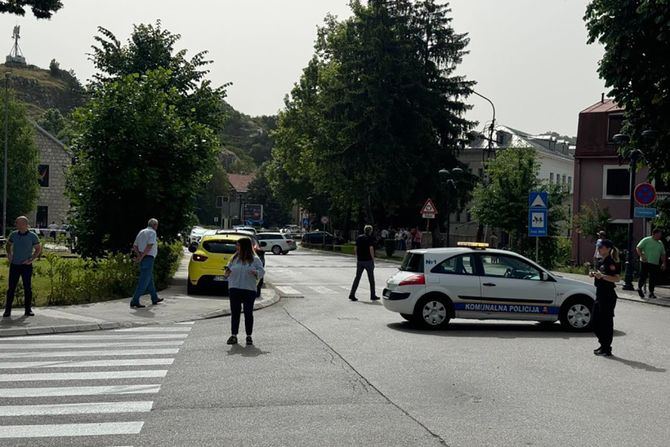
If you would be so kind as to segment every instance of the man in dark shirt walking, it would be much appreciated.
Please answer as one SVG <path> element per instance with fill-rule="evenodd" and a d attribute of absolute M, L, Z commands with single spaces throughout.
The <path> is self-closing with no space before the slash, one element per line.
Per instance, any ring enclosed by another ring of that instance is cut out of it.
<path fill-rule="evenodd" d="M 364 226 L 364 234 L 359 235 L 356 241 L 355 252 L 357 259 L 357 263 L 356 274 L 349 297 L 350 301 L 357 301 L 355 294 L 359 284 L 363 271 L 366 270 L 370 285 L 371 300 L 374 301 L 381 299 L 376 294 L 375 290 L 374 269 L 374 259 L 375 241 L 372 236 L 373 228 L 369 225 Z"/>

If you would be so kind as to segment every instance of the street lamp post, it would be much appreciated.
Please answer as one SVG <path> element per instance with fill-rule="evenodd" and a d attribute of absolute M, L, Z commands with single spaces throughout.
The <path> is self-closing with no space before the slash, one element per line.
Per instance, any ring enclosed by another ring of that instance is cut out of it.
<path fill-rule="evenodd" d="M 3 211 L 2 234 L 2 238 L 6 237 L 7 214 L 7 210 L 8 170 L 8 127 L 9 105 L 9 72 L 5 72 L 5 97 L 4 120 L 4 158 L 3 181 Z"/>
<path fill-rule="evenodd" d="M 446 246 L 450 246 L 450 194 L 449 187 L 453 188 L 455 193 L 457 189 L 458 176 L 464 172 L 461 168 L 456 167 L 450 170 L 444 169 L 439 170 L 438 173 L 442 181 L 445 185 L 446 189 L 445 212 L 446 222 Z"/>
<path fill-rule="evenodd" d="M 633 253 L 634 233 L 634 210 L 635 204 L 634 191 L 636 183 L 636 171 L 638 162 L 644 160 L 644 153 L 639 149 L 632 149 L 627 155 L 630 170 L 629 205 L 629 219 L 627 249 L 626 263 L 623 290 L 634 291 L 633 279 L 634 267 Z M 631 142 L 630 136 L 623 134 L 616 134 L 613 138 L 614 142 L 620 145 L 625 145 Z M 655 139 L 656 132 L 652 130 L 646 130 L 642 132 L 643 139 L 650 140 Z"/>

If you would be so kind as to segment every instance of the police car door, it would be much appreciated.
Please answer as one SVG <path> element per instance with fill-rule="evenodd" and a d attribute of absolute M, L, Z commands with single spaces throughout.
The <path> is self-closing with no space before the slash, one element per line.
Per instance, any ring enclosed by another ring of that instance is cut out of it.
<path fill-rule="evenodd" d="M 452 300 L 457 317 L 458 316 L 461 303 L 468 300 L 473 299 L 479 302 L 481 291 L 479 278 L 476 274 L 475 261 L 474 254 L 470 253 L 450 257 L 438 263 L 431 269 L 426 282 L 429 288 L 431 282 L 436 281 L 439 283 L 439 291 L 445 294 Z"/>
<path fill-rule="evenodd" d="M 555 319 L 555 312 L 556 291 L 555 282 L 542 280 L 542 271 L 522 259 L 513 255 L 484 252 L 477 254 L 480 261 L 481 274 L 480 278 L 481 286 L 481 300 L 479 306 L 471 306 L 471 310 L 479 312 L 482 317 L 529 320 Z"/>

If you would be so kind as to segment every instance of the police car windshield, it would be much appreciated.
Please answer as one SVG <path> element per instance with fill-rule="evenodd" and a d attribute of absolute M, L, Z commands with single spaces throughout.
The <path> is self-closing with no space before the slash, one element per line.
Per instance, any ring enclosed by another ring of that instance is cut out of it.
<path fill-rule="evenodd" d="M 424 262 L 424 258 L 423 254 L 407 252 L 399 270 L 403 271 L 419 273 L 423 273 Z"/>

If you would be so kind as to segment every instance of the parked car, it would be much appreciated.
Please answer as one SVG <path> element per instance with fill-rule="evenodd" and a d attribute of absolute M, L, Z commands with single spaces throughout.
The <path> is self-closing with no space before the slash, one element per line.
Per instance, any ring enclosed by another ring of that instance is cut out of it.
<path fill-rule="evenodd" d="M 228 281 L 223 275 L 223 270 L 236 251 L 236 242 L 243 237 L 251 239 L 254 250 L 265 266 L 264 254 L 257 239 L 247 231 L 225 230 L 214 230 L 216 234 L 208 234 L 203 236 L 198 243 L 193 243 L 189 246 L 189 250 L 192 254 L 188 269 L 187 288 L 187 294 L 195 294 L 202 288 L 220 285 L 226 292 L 228 288 Z"/>
<path fill-rule="evenodd" d="M 334 245 L 340 245 L 344 243 L 343 239 L 335 236 L 328 232 L 324 231 L 317 231 L 303 234 L 302 239 L 303 243 L 317 244 Z"/>
<path fill-rule="evenodd" d="M 254 234 L 254 235 L 258 233 L 257 232 L 256 228 L 252 226 L 243 225 L 239 225 L 237 226 L 233 226 L 233 229 L 236 230 L 241 230 L 250 232 Z"/>
<path fill-rule="evenodd" d="M 261 249 L 265 252 L 271 251 L 274 255 L 286 254 L 290 251 L 298 249 L 295 241 L 278 232 L 263 232 L 256 235 L 256 236 L 260 244 Z"/>
<path fill-rule="evenodd" d="M 421 249 L 408 251 L 398 272 L 389 279 L 383 293 L 383 304 L 387 310 L 400 313 L 402 317 L 425 327 L 435 329 L 445 327 L 451 318 L 525 320 L 552 323 L 558 320 L 565 329 L 579 331 L 590 330 L 592 315 L 591 311 L 595 296 L 595 287 L 587 283 L 568 279 L 552 273 L 530 260 L 511 251 L 463 246 L 456 248 Z"/>
<path fill-rule="evenodd" d="M 209 229 L 202 227 L 197 226 L 193 227 L 188 238 L 188 244 L 189 246 L 194 243 L 197 244 L 204 235 L 211 234 L 215 234 L 216 230 Z"/>

